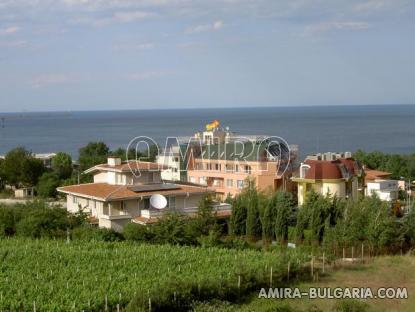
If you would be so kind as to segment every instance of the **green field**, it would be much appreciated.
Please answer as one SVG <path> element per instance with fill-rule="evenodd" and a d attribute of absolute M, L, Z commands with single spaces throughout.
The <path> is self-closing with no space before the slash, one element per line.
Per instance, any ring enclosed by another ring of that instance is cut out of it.
<path fill-rule="evenodd" d="M 133 303 L 129 307 L 129 311 L 149 310 L 149 300 L 153 309 L 177 302 L 176 308 L 187 304 L 186 299 L 191 297 L 203 300 L 230 298 L 238 300 L 238 296 L 248 293 L 269 281 L 271 268 L 273 268 L 273 280 L 276 284 L 284 278 L 288 260 L 294 273 L 304 260 L 299 252 L 291 251 L 283 255 L 275 252 L 263 252 L 251 250 L 235 250 L 211 248 L 180 247 L 165 245 L 151 245 L 123 242 L 114 243 L 73 241 L 68 243 L 62 240 L 38 240 L 11 238 L 0 240 L 1 269 L 0 274 L 0 311 L 31 310 L 36 306 L 37 311 L 83 311 L 115 310 L 118 304 L 122 310 L 135 298 Z"/>

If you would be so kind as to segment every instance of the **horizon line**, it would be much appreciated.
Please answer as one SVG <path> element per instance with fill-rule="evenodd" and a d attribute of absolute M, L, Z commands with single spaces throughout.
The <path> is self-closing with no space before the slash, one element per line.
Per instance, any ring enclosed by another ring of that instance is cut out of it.
<path fill-rule="evenodd" d="M 388 106 L 411 106 L 415 105 L 415 103 L 399 103 L 395 104 L 330 104 L 308 105 L 272 105 L 250 106 L 229 106 L 225 107 L 221 106 L 201 107 L 192 107 L 158 108 L 138 108 L 104 109 L 94 109 L 90 110 L 86 109 L 62 110 L 50 110 L 28 111 L 12 111 L 8 112 L 0 111 L 0 114 L 16 114 L 49 113 L 65 113 L 88 112 L 104 112 L 127 111 L 160 111 L 183 110 L 201 110 L 224 109 L 246 109 L 259 108 L 257 109 L 266 108 L 300 108 L 323 107 L 353 107 Z"/>

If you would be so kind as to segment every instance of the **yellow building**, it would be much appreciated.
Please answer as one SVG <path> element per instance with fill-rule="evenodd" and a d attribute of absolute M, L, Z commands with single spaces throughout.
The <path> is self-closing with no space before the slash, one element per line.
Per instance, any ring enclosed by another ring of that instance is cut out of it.
<path fill-rule="evenodd" d="M 339 158 L 334 160 L 306 159 L 304 163 L 301 164 L 298 174 L 292 178 L 293 182 L 297 183 L 298 197 L 298 205 L 301 206 L 305 202 L 307 194 L 313 190 L 319 194 L 326 195 L 336 196 L 339 198 L 358 198 L 360 181 L 363 176 L 363 171 L 359 163 L 352 158 Z"/>

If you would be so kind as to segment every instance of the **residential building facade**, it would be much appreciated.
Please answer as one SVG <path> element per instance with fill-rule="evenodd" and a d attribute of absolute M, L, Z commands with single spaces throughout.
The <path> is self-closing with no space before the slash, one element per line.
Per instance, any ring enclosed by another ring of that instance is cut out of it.
<path fill-rule="evenodd" d="M 350 157 L 344 158 L 344 154 L 331 153 L 328 156 L 314 157 L 307 158 L 300 166 L 299 170 L 291 180 L 297 184 L 298 205 L 303 206 L 308 194 L 312 190 L 320 194 L 325 195 L 337 196 L 339 198 L 348 198 L 357 199 L 361 188 L 363 176 L 363 170 L 359 163 Z"/>
<path fill-rule="evenodd" d="M 215 190 L 216 194 L 222 199 L 229 195 L 234 196 L 240 193 L 245 186 L 246 181 L 249 178 L 254 180 L 259 190 L 275 190 L 281 188 L 285 189 L 290 181 L 287 177 L 290 170 L 289 148 L 278 144 L 263 144 L 256 142 L 249 141 L 245 142 L 205 145 L 198 154 L 195 153 L 193 162 L 187 174 L 189 182 L 205 185 Z"/>
<path fill-rule="evenodd" d="M 163 183 L 161 177 L 161 169 L 159 165 L 155 163 L 134 161 L 122 162 L 120 158 L 114 158 L 110 157 L 107 164 L 103 164 L 92 167 L 85 172 L 93 175 L 94 182 L 92 183 L 67 186 L 58 188 L 58 191 L 67 195 L 67 208 L 69 212 L 77 214 L 80 210 L 90 214 L 91 218 L 97 222 L 100 227 L 110 228 L 120 232 L 128 222 L 134 222 L 142 224 L 154 223 L 166 214 L 173 212 L 188 215 L 196 214 L 199 201 L 205 196 L 214 192 L 205 187 L 187 184 Z M 151 205 L 150 198 L 155 194 L 163 195 L 167 201 L 167 206 L 163 209 L 157 209 Z M 215 203 L 214 209 L 218 216 L 228 216 L 230 212 L 230 205 L 226 204 Z"/>

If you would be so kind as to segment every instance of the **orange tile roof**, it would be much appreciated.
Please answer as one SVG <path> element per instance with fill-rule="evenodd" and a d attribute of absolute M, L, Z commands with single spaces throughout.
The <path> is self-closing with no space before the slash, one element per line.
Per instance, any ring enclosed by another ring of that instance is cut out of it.
<path fill-rule="evenodd" d="M 107 164 L 99 164 L 93 167 L 88 169 L 84 172 L 89 173 L 96 171 L 109 171 L 128 172 L 132 170 L 142 170 L 140 171 L 158 170 L 167 169 L 168 167 L 164 165 L 155 163 L 154 162 L 134 161 L 127 161 L 129 162 L 124 162 L 119 165 L 112 166 Z"/>
<path fill-rule="evenodd" d="M 365 169 L 365 180 L 373 180 L 381 178 L 386 178 L 390 176 L 391 174 L 391 173 L 383 171 L 369 169 Z"/>
<path fill-rule="evenodd" d="M 129 189 L 132 185 L 112 185 L 105 183 L 91 183 L 87 184 L 84 184 L 59 187 L 58 191 L 63 193 L 95 198 L 106 201 L 147 197 L 155 194 L 170 195 L 176 195 L 190 193 L 196 194 L 197 193 L 202 193 L 213 192 L 205 187 L 201 187 L 177 184 L 178 188 L 176 189 L 165 190 L 139 191 L 135 192 Z"/>

